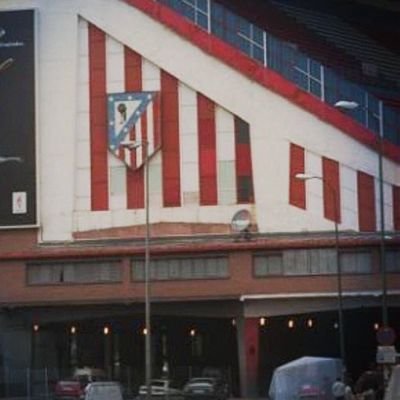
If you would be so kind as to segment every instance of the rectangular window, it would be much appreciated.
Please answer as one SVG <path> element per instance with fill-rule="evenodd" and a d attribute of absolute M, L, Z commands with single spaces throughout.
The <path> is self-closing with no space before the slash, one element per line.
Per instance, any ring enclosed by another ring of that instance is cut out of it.
<path fill-rule="evenodd" d="M 341 269 L 343 273 L 372 273 L 372 254 L 367 251 L 351 251 L 347 252 L 347 251 L 340 254 Z"/>
<path fill-rule="evenodd" d="M 166 4 L 174 9 L 196 24 L 200 26 L 206 30 L 209 30 L 209 26 L 208 22 L 209 18 L 209 0 L 181 0 L 177 1 L 165 0 L 158 0 L 162 3 Z"/>
<path fill-rule="evenodd" d="M 219 256 L 217 257 L 183 258 L 168 258 L 152 259 L 150 262 L 150 276 L 152 280 L 160 281 L 165 280 L 188 280 L 229 278 L 228 259 L 226 256 Z M 133 259 L 131 268 L 133 281 L 142 281 L 145 277 L 145 263 L 144 259 Z"/>
<path fill-rule="evenodd" d="M 294 81 L 302 88 L 308 92 L 313 94 L 317 97 L 321 99 L 323 94 L 323 83 L 322 79 L 323 75 L 322 71 L 323 67 L 320 63 L 311 59 L 300 53 L 298 53 L 296 59 L 296 64 L 294 67 L 295 72 Z"/>
<path fill-rule="evenodd" d="M 256 26 L 240 18 L 239 22 L 239 26 L 237 32 L 239 48 L 250 56 L 250 57 L 259 61 L 266 66 L 267 62 L 266 32 L 262 30 Z"/>
<path fill-rule="evenodd" d="M 310 269 L 310 273 L 315 275 L 328 274 L 335 274 L 337 270 L 336 255 L 336 249 L 308 249 L 309 257 Z"/>
<path fill-rule="evenodd" d="M 261 277 L 271 275 L 283 275 L 283 269 L 282 254 L 268 254 L 266 255 L 259 255 L 255 256 L 253 261 L 254 263 L 254 276 Z"/>
<path fill-rule="evenodd" d="M 388 248 L 385 252 L 385 257 L 386 263 L 385 267 L 387 272 L 400 272 L 400 250 L 390 249 L 389 251 Z"/>
<path fill-rule="evenodd" d="M 63 262 L 36 264 L 28 264 L 26 267 L 28 285 L 61 284 L 113 283 L 122 281 L 122 273 L 120 261 L 100 261 L 98 262 Z"/>
<path fill-rule="evenodd" d="M 284 275 L 309 275 L 311 272 L 309 260 L 308 255 L 308 251 L 304 249 L 302 250 L 290 250 L 284 251 L 283 259 L 284 263 Z"/>

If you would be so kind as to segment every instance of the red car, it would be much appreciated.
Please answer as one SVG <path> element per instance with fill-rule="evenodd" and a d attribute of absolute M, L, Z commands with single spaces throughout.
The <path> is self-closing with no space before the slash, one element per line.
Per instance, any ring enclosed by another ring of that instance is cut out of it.
<path fill-rule="evenodd" d="M 86 368 L 78 369 L 74 373 L 73 377 L 64 379 L 57 382 L 55 389 L 55 396 L 57 400 L 66 399 L 66 400 L 77 399 L 83 399 L 85 395 L 85 390 L 87 385 L 92 382 L 99 381 L 104 381 L 106 377 L 104 371 L 98 369 Z"/>

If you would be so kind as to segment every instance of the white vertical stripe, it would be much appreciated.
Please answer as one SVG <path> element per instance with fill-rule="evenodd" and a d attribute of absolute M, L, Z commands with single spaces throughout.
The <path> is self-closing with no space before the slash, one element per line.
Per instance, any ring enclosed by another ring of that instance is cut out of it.
<path fill-rule="evenodd" d="M 155 209 L 162 208 L 163 201 L 162 186 L 162 153 L 158 152 L 151 160 L 149 163 L 149 200 L 152 211 L 149 218 L 153 218 L 154 212 Z M 160 91 L 161 85 L 161 71 L 157 66 L 146 59 L 142 58 L 142 87 L 143 91 Z"/>
<path fill-rule="evenodd" d="M 358 209 L 357 186 L 357 172 L 353 169 L 347 166 L 340 164 L 339 168 L 340 168 L 341 195 L 342 213 L 342 221 L 341 228 L 344 229 L 359 230 L 358 219 Z"/>
<path fill-rule="evenodd" d="M 116 93 L 124 91 L 124 48 L 123 44 L 117 41 L 110 36 L 106 36 L 106 40 L 105 44 L 106 48 L 106 89 L 107 93 Z"/>
<path fill-rule="evenodd" d="M 147 60 L 142 58 L 142 87 L 144 91 L 159 91 L 161 87 L 160 69 L 154 64 Z"/>
<path fill-rule="evenodd" d="M 375 203 L 374 208 L 375 206 L 376 220 L 376 230 L 380 231 L 381 223 L 380 196 L 379 179 L 378 179 L 373 176 L 374 189 L 375 199 Z M 385 213 L 385 208 L 384 211 Z"/>
<path fill-rule="evenodd" d="M 394 224 L 393 203 L 393 186 L 390 184 L 385 183 L 384 186 L 384 202 L 385 224 L 385 230 L 389 230 L 390 231 L 394 230 Z"/>
<path fill-rule="evenodd" d="M 147 128 L 148 154 L 150 154 L 151 155 L 154 151 L 154 114 L 153 112 L 154 108 L 154 104 L 152 101 L 147 108 L 146 118 L 147 120 Z"/>
<path fill-rule="evenodd" d="M 180 165 L 181 183 L 182 205 L 199 205 L 199 161 L 198 156 L 199 152 L 198 135 L 197 95 L 195 91 L 180 82 L 178 88 L 179 98 L 179 126 L 180 136 L 179 140 L 180 144 Z"/>
<path fill-rule="evenodd" d="M 221 107 L 217 106 L 215 108 L 216 132 L 216 146 L 217 168 L 217 180 L 218 204 L 224 205 L 227 204 L 235 204 L 237 199 L 236 188 L 235 146 L 234 116 Z"/>
<path fill-rule="evenodd" d="M 74 207 L 76 211 L 89 211 L 91 206 L 90 179 L 90 138 L 89 95 L 89 63 L 88 24 L 84 19 L 79 19 L 79 28 L 78 32 L 79 38 L 78 79 L 77 121 L 76 159 L 75 196 L 75 205 Z"/>
<path fill-rule="evenodd" d="M 384 215 L 384 229 L 385 231 L 393 229 L 393 201 L 392 186 L 384 182 L 383 183 L 383 191 L 384 211 L 383 209 Z M 377 230 L 380 230 L 381 223 L 381 219 L 380 210 L 381 212 L 380 203 L 380 196 L 379 179 L 374 178 L 375 202 L 376 218 L 376 224 Z"/>
<path fill-rule="evenodd" d="M 125 87 L 124 78 L 124 48 L 123 44 L 117 41 L 110 36 L 106 36 L 105 48 L 106 50 L 106 94 L 123 92 Z M 108 152 L 109 178 L 109 206 L 110 210 L 126 209 L 126 168 L 122 168 L 123 162 L 110 152 Z M 126 154 L 129 158 L 129 154 Z M 129 150 L 124 150 L 125 152 Z"/>

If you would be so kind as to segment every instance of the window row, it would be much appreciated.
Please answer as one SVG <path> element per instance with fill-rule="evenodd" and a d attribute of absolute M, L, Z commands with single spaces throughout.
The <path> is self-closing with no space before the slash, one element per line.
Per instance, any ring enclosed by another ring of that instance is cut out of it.
<path fill-rule="evenodd" d="M 319 248 L 315 249 L 285 250 L 279 252 L 265 253 L 260 253 L 253 256 L 253 275 L 257 278 L 269 276 L 286 276 L 325 275 L 336 274 L 338 266 L 336 256 L 336 251 L 332 249 Z M 69 262 L 35 263 L 27 264 L 27 285 L 107 283 L 115 283 L 122 282 L 122 266 L 120 260 L 109 260 L 111 261 Z M 149 265 L 150 279 L 155 281 L 222 279 L 229 278 L 229 258 L 225 255 L 201 257 L 152 258 Z M 368 274 L 373 272 L 373 253 L 367 250 L 340 252 L 339 260 L 342 273 L 347 274 Z M 387 272 L 400 272 L 400 250 L 387 250 L 385 267 Z M 131 260 L 131 275 L 133 281 L 143 281 L 145 277 L 145 263 L 144 258 Z"/>
<path fill-rule="evenodd" d="M 284 253 L 268 255 L 270 254 L 256 256 L 254 260 L 254 270 L 255 276 L 259 277 L 271 275 L 312 275 L 337 274 L 337 262 L 335 250 L 312 249 L 308 250 L 284 251 Z M 342 273 L 372 273 L 372 264 L 371 253 L 367 252 L 358 252 L 356 253 L 344 253 L 340 254 L 340 262 Z"/>
<path fill-rule="evenodd" d="M 228 257 L 224 256 L 218 257 L 186 258 L 176 258 L 154 259 L 150 261 L 150 280 L 176 280 L 224 278 L 229 277 Z M 132 274 L 133 280 L 144 280 L 145 276 L 145 261 L 142 259 L 137 259 L 132 261 Z"/>
<path fill-rule="evenodd" d="M 67 262 L 61 262 L 34 264 L 27 264 L 27 281 L 30 285 L 53 284 L 58 284 L 89 283 L 118 282 L 122 281 L 122 270 L 120 261 L 116 260 L 114 261 L 106 261 L 84 262 L 75 261 Z"/>

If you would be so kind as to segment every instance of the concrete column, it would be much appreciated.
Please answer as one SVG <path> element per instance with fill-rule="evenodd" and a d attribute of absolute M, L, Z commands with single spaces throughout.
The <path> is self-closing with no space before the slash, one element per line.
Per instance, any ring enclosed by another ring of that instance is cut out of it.
<path fill-rule="evenodd" d="M 259 335 L 258 318 L 238 318 L 237 325 L 239 364 L 241 395 L 243 397 L 258 397 L 258 373 L 259 365 L 258 367 L 259 353 Z"/>

